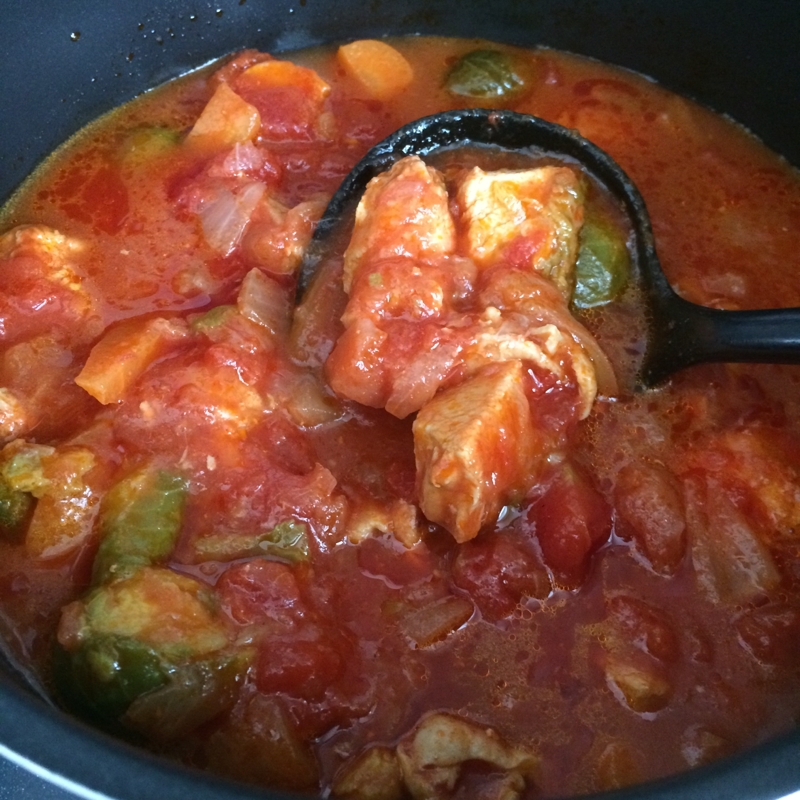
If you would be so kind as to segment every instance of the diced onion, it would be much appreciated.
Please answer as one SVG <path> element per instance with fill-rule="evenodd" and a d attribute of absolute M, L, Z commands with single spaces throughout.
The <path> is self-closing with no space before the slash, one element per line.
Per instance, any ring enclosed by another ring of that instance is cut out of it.
<path fill-rule="evenodd" d="M 204 237 L 210 246 L 224 256 L 229 255 L 240 241 L 247 225 L 266 188 L 262 183 L 253 182 L 248 184 L 237 194 L 221 186 L 214 197 L 206 202 L 199 211 Z"/>
<path fill-rule="evenodd" d="M 405 614 L 401 620 L 400 625 L 403 632 L 417 648 L 427 647 L 445 638 L 460 627 L 472 616 L 473 608 L 471 601 L 459 596 L 447 596 L 421 608 L 415 609 Z"/>
<path fill-rule="evenodd" d="M 265 158 L 263 152 L 254 146 L 250 141 L 235 144 L 221 165 L 221 173 L 234 177 L 241 175 L 251 175 L 258 172 L 264 165 Z"/>
<path fill-rule="evenodd" d="M 341 417 L 343 412 L 336 400 L 330 393 L 325 391 L 320 381 L 311 372 L 303 372 L 290 376 L 286 376 L 286 385 L 288 389 L 288 394 L 286 408 L 295 423 L 303 427 L 312 427 L 333 421 Z"/>
<path fill-rule="evenodd" d="M 275 336 L 285 335 L 288 330 L 290 311 L 290 305 L 286 290 L 258 269 L 253 269 L 245 276 L 237 298 L 237 306 L 241 314 L 257 324 L 266 328 Z"/>
<path fill-rule="evenodd" d="M 768 549 L 718 483 L 710 478 L 705 482 L 690 478 L 685 484 L 687 523 L 692 539 L 692 554 L 697 582 L 701 591 L 714 601 L 741 604 L 772 590 L 780 583 L 780 574 Z"/>

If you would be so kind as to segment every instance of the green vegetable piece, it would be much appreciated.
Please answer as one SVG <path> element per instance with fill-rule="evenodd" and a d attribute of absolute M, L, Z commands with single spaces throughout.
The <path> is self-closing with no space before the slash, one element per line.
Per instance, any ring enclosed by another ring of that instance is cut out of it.
<path fill-rule="evenodd" d="M 293 562 L 303 561 L 308 558 L 308 532 L 304 524 L 292 520 L 281 522 L 268 532 L 257 534 L 244 534 L 230 533 L 208 536 L 198 539 L 195 544 L 195 553 L 199 561 L 229 561 L 241 558 L 267 555 Z"/>
<path fill-rule="evenodd" d="M 216 328 L 217 329 L 226 324 L 234 315 L 238 314 L 238 308 L 234 305 L 219 305 L 201 314 L 193 319 L 190 323 L 190 330 L 195 333 L 202 333 L 210 336 Z"/>
<path fill-rule="evenodd" d="M 162 567 L 143 567 L 134 572 L 130 577 L 107 584 L 92 592 L 82 603 L 78 637 L 80 641 L 89 641 L 95 636 L 118 636 L 136 640 L 154 649 L 169 663 L 176 664 L 218 651 L 227 644 L 227 635 L 219 618 L 215 595 L 208 587 L 194 579 Z"/>
<path fill-rule="evenodd" d="M 173 150 L 180 141 L 181 137 L 179 132 L 165 127 L 139 127 L 130 132 L 123 142 L 120 152 L 123 165 L 130 168 L 135 168 L 167 155 Z"/>
<path fill-rule="evenodd" d="M 28 492 L 14 491 L 6 481 L 0 477 L 0 535 L 16 542 L 24 530 L 25 524 L 34 505 L 33 497 Z"/>
<path fill-rule="evenodd" d="M 36 497 L 40 497 L 45 494 L 50 485 L 50 481 L 45 477 L 42 463 L 42 459 L 55 454 L 54 447 L 29 443 L 17 439 L 4 450 L 5 461 L 0 469 L 0 475 L 12 490 L 31 493 Z M 11 454 L 7 455 L 9 450 L 14 450 Z"/>
<path fill-rule="evenodd" d="M 475 50 L 466 54 L 454 64 L 446 76 L 445 86 L 450 93 L 461 96 L 484 99 L 493 99 L 506 98 L 521 93 L 527 86 L 529 79 L 523 64 L 506 53 L 494 50 Z"/>
<path fill-rule="evenodd" d="M 67 703 L 77 711 L 105 721 L 114 721 L 123 713 L 137 697 L 167 684 L 169 669 L 154 650 L 132 639 L 115 636 L 93 636 L 87 643 L 74 653 L 69 653 L 58 646 L 54 658 L 54 677 L 57 689 Z"/>
<path fill-rule="evenodd" d="M 587 219 L 580 232 L 579 253 L 576 265 L 576 284 L 572 302 L 577 308 L 590 308 L 609 303 L 620 295 L 627 285 L 630 263 L 629 255 L 622 232 L 610 223 L 602 220 Z"/>
<path fill-rule="evenodd" d="M 168 472 L 143 469 L 130 475 L 114 486 L 104 498 L 100 523 L 102 539 L 93 567 L 93 581 L 95 585 L 129 575 L 139 567 L 159 563 L 166 559 L 172 550 L 180 529 L 187 487 L 181 477 Z"/>
<path fill-rule="evenodd" d="M 170 675 L 167 683 L 154 691 L 141 694 L 130 705 L 124 715 L 123 722 L 126 726 L 142 733 L 149 739 L 164 743 L 178 740 L 231 707 L 235 701 L 242 678 L 250 663 L 253 655 L 249 650 L 237 653 L 227 653 L 216 658 L 184 665 L 178 668 Z"/>
<path fill-rule="evenodd" d="M 54 676 L 63 699 L 77 710 L 109 722 L 115 721 L 138 699 L 180 683 L 197 688 L 208 683 L 207 691 L 211 691 L 217 663 L 224 664 L 234 658 L 227 650 L 229 638 L 211 591 L 199 581 L 164 568 L 143 567 L 130 576 L 99 587 L 82 600 L 68 606 L 62 618 L 58 639 L 65 644 L 57 646 L 54 661 Z M 203 716 L 199 709 L 192 715 L 186 712 L 193 720 Z"/>

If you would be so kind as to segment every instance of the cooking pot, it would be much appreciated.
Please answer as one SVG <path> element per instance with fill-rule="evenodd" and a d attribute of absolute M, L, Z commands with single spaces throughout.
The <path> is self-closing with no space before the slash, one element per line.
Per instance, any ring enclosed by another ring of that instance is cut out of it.
<path fill-rule="evenodd" d="M 795 165 L 800 164 L 800 14 L 795 0 L 530 0 L 219 0 L 136 0 L 110 5 L 104 0 L 59 3 L 46 0 L 4 4 L 0 40 L 0 114 L 0 202 L 4 201 L 38 162 L 85 123 L 136 94 L 233 50 L 248 46 L 274 52 L 343 39 L 414 33 L 482 37 L 524 45 L 545 44 L 632 68 L 739 120 Z M 286 796 L 222 781 L 137 750 L 67 716 L 32 689 L 25 678 L 0 658 L 0 752 L 68 781 L 88 798 L 106 796 L 123 800 L 227 800 Z M 637 797 L 643 800 L 730 798 L 773 800 L 800 789 L 800 730 L 737 756 L 666 780 L 607 795 L 608 800 Z"/>

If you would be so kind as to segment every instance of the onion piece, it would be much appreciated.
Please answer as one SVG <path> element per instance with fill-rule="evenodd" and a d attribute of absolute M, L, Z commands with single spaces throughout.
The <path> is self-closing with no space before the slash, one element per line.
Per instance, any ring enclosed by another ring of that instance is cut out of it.
<path fill-rule="evenodd" d="M 310 372 L 304 371 L 281 376 L 286 390 L 286 409 L 293 421 L 301 427 L 308 428 L 331 422 L 341 418 L 344 413 L 338 400 L 330 391 L 326 390 L 320 379 Z"/>
<path fill-rule="evenodd" d="M 210 166 L 208 173 L 211 178 L 235 178 L 243 176 L 249 176 L 256 177 L 263 168 L 267 160 L 264 152 L 249 141 L 236 143 L 228 153 Z"/>
<path fill-rule="evenodd" d="M 493 306 L 503 311 L 520 313 L 528 320 L 530 329 L 549 325 L 553 325 L 569 336 L 582 347 L 594 366 L 599 394 L 609 397 L 617 395 L 619 391 L 617 380 L 610 362 L 592 334 L 571 313 L 554 283 L 542 275 L 528 272 L 521 273 L 513 270 L 503 270 L 492 275 L 486 287 L 481 292 L 480 297 L 484 306 Z"/>
<path fill-rule="evenodd" d="M 740 604 L 775 588 L 780 582 L 780 574 L 768 549 L 716 480 L 708 478 L 704 481 L 690 477 L 684 483 L 687 525 L 692 541 L 692 554 L 697 582 L 701 591 L 713 601 L 734 604 Z"/>
<path fill-rule="evenodd" d="M 612 366 L 607 356 L 589 330 L 572 315 L 566 306 L 554 307 L 547 305 L 542 305 L 535 308 L 526 309 L 527 316 L 533 317 L 532 323 L 544 325 L 550 324 L 554 325 L 565 334 L 570 336 L 576 343 L 582 347 L 594 366 L 599 394 L 608 397 L 615 397 L 619 392 L 619 386 Z"/>
<path fill-rule="evenodd" d="M 288 332 L 291 308 L 287 291 L 275 281 L 265 275 L 259 269 L 254 268 L 244 277 L 237 299 L 237 306 L 240 313 L 247 318 L 259 325 L 266 328 L 275 336 L 285 336 Z"/>
<path fill-rule="evenodd" d="M 406 613 L 400 621 L 401 630 L 409 638 L 416 648 L 425 648 L 443 639 L 466 623 L 472 615 L 474 610 L 472 603 L 464 597 L 452 595 L 437 600 L 430 604 Z"/>
<path fill-rule="evenodd" d="M 239 243 L 254 211 L 266 189 L 264 184 L 256 182 L 246 184 L 237 194 L 223 187 L 219 188 L 212 199 L 206 201 L 199 210 L 199 214 L 206 242 L 223 256 L 229 255 Z"/>

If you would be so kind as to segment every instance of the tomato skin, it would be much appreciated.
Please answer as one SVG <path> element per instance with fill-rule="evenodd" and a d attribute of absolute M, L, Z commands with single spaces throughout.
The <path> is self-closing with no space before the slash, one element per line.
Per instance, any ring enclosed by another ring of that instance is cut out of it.
<path fill-rule="evenodd" d="M 534 524 L 545 562 L 560 583 L 568 587 L 578 586 L 585 578 L 589 565 L 589 555 L 609 538 L 612 524 L 612 512 L 607 502 L 573 466 L 567 464 L 559 472 L 540 501 L 530 509 L 528 517 Z"/>

